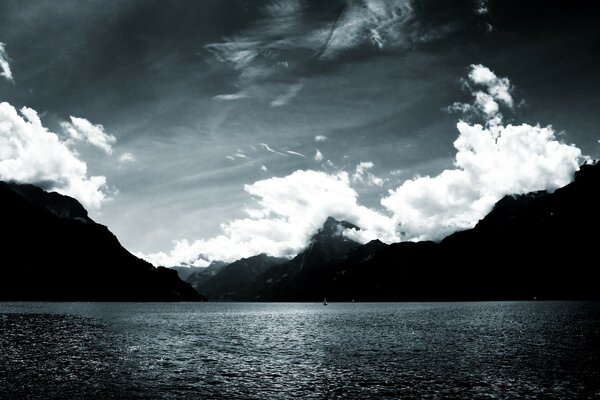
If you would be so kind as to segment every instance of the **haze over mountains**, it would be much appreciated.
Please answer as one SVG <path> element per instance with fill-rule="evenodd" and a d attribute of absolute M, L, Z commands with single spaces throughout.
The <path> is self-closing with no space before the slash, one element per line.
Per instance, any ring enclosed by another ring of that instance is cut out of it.
<path fill-rule="evenodd" d="M 594 229 L 600 221 L 600 164 L 582 166 L 572 183 L 551 193 L 544 191 L 515 196 L 506 196 L 498 202 L 492 211 L 472 229 L 452 234 L 440 242 L 405 242 L 388 245 L 376 240 L 362 246 L 343 235 L 343 231 L 354 226 L 329 218 L 305 250 L 289 261 L 281 262 L 263 255 L 240 260 L 216 271 L 197 272 L 186 278 L 194 287 L 207 294 L 209 300 L 264 301 L 318 301 L 323 299 L 343 301 L 397 301 L 531 299 L 596 299 L 600 297 L 594 278 L 597 272 L 597 236 Z"/>

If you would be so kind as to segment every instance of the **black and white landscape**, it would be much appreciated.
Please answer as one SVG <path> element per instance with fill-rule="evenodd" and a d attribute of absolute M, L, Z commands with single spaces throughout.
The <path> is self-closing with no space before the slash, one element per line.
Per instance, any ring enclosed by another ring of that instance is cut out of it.
<path fill-rule="evenodd" d="M 469 0 L 462 1 L 372 0 L 76 1 L 0 1 L 0 399 L 213 398 L 526 398 L 591 399 L 600 397 L 600 292 L 597 279 L 600 214 L 600 67 L 599 5 L 593 2 Z"/>

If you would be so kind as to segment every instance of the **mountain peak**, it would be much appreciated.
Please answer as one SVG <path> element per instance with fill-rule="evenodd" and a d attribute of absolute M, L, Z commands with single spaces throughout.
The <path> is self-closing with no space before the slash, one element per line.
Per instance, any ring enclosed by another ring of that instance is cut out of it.
<path fill-rule="evenodd" d="M 339 221 L 334 218 L 329 216 L 323 225 L 315 235 L 315 237 L 337 237 L 342 236 L 344 230 L 348 229 L 352 229 L 359 230 L 360 228 L 346 221 Z"/>

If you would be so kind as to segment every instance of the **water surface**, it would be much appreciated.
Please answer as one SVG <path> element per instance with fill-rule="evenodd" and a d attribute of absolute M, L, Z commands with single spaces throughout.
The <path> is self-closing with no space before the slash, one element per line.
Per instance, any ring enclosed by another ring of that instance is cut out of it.
<path fill-rule="evenodd" d="M 324 399 L 347 398 L 461 398 L 600 399 L 600 303 L 562 302 L 484 302 L 480 303 L 341 303 L 337 304 L 227 303 L 0 303 L 0 398 L 61 399 L 67 398 L 264 399 L 293 398 Z"/>

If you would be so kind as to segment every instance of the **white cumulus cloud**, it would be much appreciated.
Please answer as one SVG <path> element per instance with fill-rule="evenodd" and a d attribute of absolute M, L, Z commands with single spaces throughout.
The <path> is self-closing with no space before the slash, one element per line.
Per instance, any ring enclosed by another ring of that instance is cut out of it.
<path fill-rule="evenodd" d="M 480 64 L 475 65 L 471 65 L 471 70 L 469 74 L 469 79 L 474 83 L 482 85 L 486 87 L 489 93 L 494 99 L 502 102 L 509 107 L 513 107 L 514 102 L 511 93 L 511 85 L 508 78 L 500 78 L 488 68 Z"/>
<path fill-rule="evenodd" d="M 478 90 L 473 93 L 474 105 L 462 104 L 463 109 L 477 108 L 486 118 L 486 124 L 471 124 L 461 121 L 456 125 L 460 135 L 453 144 L 457 151 L 453 169 L 446 170 L 433 177 L 425 176 L 406 181 L 398 188 L 390 192 L 381 202 L 391 212 L 408 239 L 440 239 L 452 232 L 472 227 L 491 210 L 494 204 L 505 195 L 525 193 L 544 189 L 553 190 L 570 182 L 584 158 L 577 147 L 559 142 L 551 126 L 544 127 L 529 124 L 505 125 L 500 114 L 500 104 L 511 108 L 514 103 L 511 93 L 511 84 L 507 78 L 499 78 L 489 69 L 481 65 L 472 65 L 469 78 L 472 83 L 484 86 L 485 92 Z"/>
<path fill-rule="evenodd" d="M 13 77 L 11 69 L 8 61 L 8 57 L 5 50 L 5 43 L 0 42 L 0 75 L 9 81 L 13 81 Z"/>
<path fill-rule="evenodd" d="M 384 179 L 376 176 L 372 174 L 369 170 L 375 166 L 372 162 L 368 161 L 369 162 L 361 162 L 357 165 L 355 170 L 352 176 L 352 181 L 357 182 L 364 183 L 371 186 L 377 186 L 381 187 L 384 183 Z"/>
<path fill-rule="evenodd" d="M 365 241 L 378 238 L 388 241 L 399 240 L 394 234 L 394 227 L 392 219 L 358 204 L 358 194 L 350 186 L 350 179 L 347 173 L 329 174 L 323 172 L 299 170 L 287 176 L 257 181 L 250 185 L 246 185 L 245 189 L 256 201 L 255 207 L 247 210 L 248 217 L 232 221 L 222 225 L 223 234 L 211 239 L 190 242 L 186 240 L 178 241 L 171 252 L 148 255 L 144 257 L 155 264 L 166 265 L 191 264 L 197 262 L 199 257 L 205 260 L 218 260 L 231 261 L 265 252 L 277 256 L 291 256 L 302 250 L 310 238 L 322 225 L 329 216 L 351 222 L 363 229 L 359 231 L 347 231 L 346 234 L 356 240 Z"/>
<path fill-rule="evenodd" d="M 104 127 L 99 124 L 94 125 L 89 121 L 87 119 L 70 116 L 70 122 L 64 121 L 60 125 L 66 133 L 68 133 L 72 141 L 83 141 L 99 148 L 108 154 L 112 154 L 112 145 L 116 142 L 116 138 L 112 135 L 106 133 Z"/>
<path fill-rule="evenodd" d="M 513 89 L 508 78 L 495 76 L 497 75 L 487 67 L 479 64 L 471 66 L 468 76 L 469 81 L 465 81 L 466 88 L 471 89 L 471 93 L 474 99 L 473 103 L 464 103 L 456 102 L 446 110 L 450 111 L 456 111 L 468 115 L 480 116 L 484 118 L 487 124 L 493 124 L 501 122 L 502 116 L 500 112 L 500 107 L 503 106 L 512 109 L 514 106 L 514 100 L 512 94 Z"/>
<path fill-rule="evenodd" d="M 25 107 L 20 110 L 20 115 L 14 107 L 8 103 L 4 102 L 0 104 L 0 179 L 10 181 L 42 184 L 48 188 L 76 198 L 89 208 L 99 208 L 107 198 L 105 190 L 106 180 L 104 176 L 87 176 L 87 165 L 65 143 L 61 141 L 58 135 L 50 131 L 43 126 L 36 111 Z"/>
<path fill-rule="evenodd" d="M 507 78 L 498 78 L 490 69 L 480 65 L 472 65 L 469 75 L 470 84 L 481 87 L 473 89 L 473 104 L 460 104 L 467 111 L 476 111 L 485 121 L 481 124 L 472 124 L 462 121 L 457 122 L 458 136 L 454 143 L 456 154 L 453 168 L 445 170 L 434 176 L 417 177 L 406 181 L 381 199 L 382 211 L 360 206 L 357 192 L 351 186 L 352 182 L 382 187 L 384 180 L 370 173 L 375 164 L 369 161 L 359 163 L 352 173 L 341 171 L 333 173 L 299 170 L 287 176 L 258 181 L 245 187 L 246 192 L 255 200 L 255 206 L 247 209 L 247 217 L 222 224 L 222 234 L 213 238 L 193 241 L 181 240 L 169 253 L 158 253 L 145 256 L 152 263 L 165 265 L 192 264 L 203 265 L 212 260 L 230 261 L 264 252 L 277 256 L 291 256 L 301 251 L 328 216 L 353 223 L 362 230 L 345 230 L 344 235 L 362 243 L 377 238 L 385 242 L 429 239 L 438 240 L 455 231 L 471 228 L 492 209 L 493 205 L 505 195 L 555 189 L 569 183 L 585 158 L 577 147 L 559 142 L 551 126 L 532 125 L 525 123 L 515 125 L 503 123 L 500 107 L 513 107 L 512 87 Z M 261 144 L 264 149 L 282 155 L 265 144 Z M 317 150 L 315 160 L 322 160 L 322 154 Z"/>

